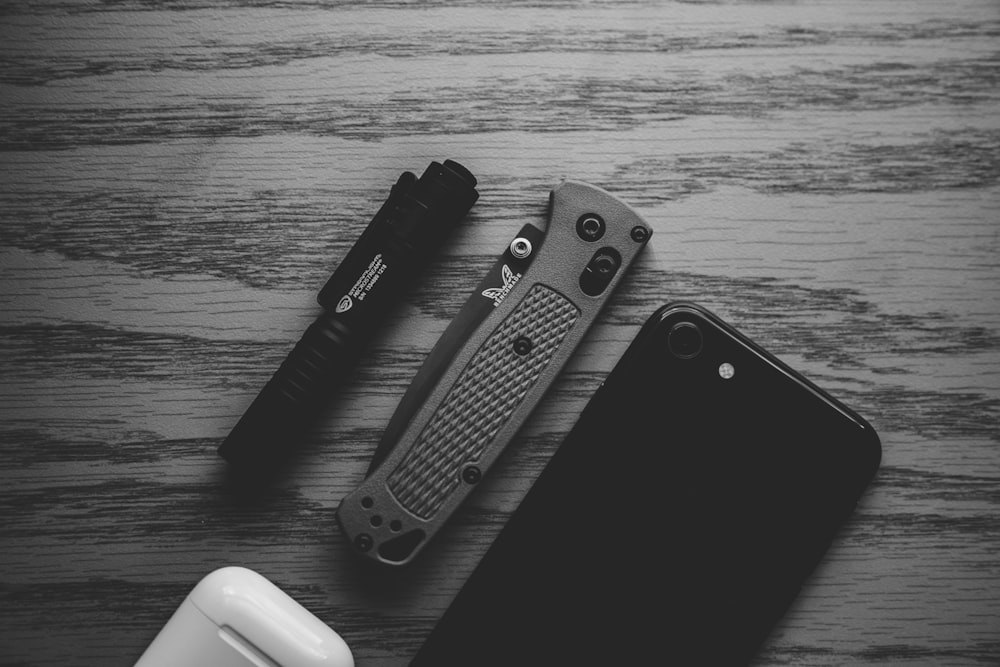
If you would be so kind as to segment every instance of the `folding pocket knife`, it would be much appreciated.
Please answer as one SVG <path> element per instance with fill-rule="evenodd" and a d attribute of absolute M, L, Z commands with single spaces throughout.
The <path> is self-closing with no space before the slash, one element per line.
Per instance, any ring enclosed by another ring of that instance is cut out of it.
<path fill-rule="evenodd" d="M 551 191 L 547 224 L 525 224 L 438 340 L 402 398 L 379 443 L 364 481 L 340 502 L 337 521 L 356 552 L 381 563 L 399 566 L 411 562 L 453 513 L 515 435 L 572 354 L 625 273 L 653 233 L 649 225 L 625 203 L 604 190 L 582 182 L 565 181 Z"/>

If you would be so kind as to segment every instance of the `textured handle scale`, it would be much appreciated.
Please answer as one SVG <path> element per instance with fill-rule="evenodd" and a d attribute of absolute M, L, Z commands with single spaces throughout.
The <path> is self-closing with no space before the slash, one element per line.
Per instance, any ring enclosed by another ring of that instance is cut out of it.
<path fill-rule="evenodd" d="M 402 462 L 388 477 L 388 487 L 399 504 L 418 517 L 429 519 L 439 510 L 444 501 L 461 482 L 461 472 L 464 467 L 476 462 L 537 380 L 579 315 L 579 311 L 569 300 L 545 286 L 536 285 L 486 341 L 463 372 Z"/>

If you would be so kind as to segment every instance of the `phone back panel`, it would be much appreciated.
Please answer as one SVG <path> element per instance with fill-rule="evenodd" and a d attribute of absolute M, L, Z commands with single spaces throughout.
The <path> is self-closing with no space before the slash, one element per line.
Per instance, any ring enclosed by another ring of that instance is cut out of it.
<path fill-rule="evenodd" d="M 742 664 L 748 662 L 824 553 L 878 468 L 881 452 L 878 436 L 867 422 L 703 308 L 689 302 L 666 305 L 653 314 L 592 400 L 420 651 L 413 665 L 472 664 Z M 675 325 L 694 324 L 701 335 L 700 351 L 691 358 L 680 358 L 670 350 L 691 352 L 691 342 L 669 338 Z M 730 364 L 733 376 L 722 378 L 721 365 Z"/>

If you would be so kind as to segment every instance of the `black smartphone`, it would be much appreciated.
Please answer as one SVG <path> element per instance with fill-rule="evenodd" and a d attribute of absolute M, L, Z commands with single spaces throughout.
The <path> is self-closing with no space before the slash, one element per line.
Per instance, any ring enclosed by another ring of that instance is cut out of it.
<path fill-rule="evenodd" d="M 749 663 L 823 555 L 877 471 L 881 456 L 880 439 L 867 421 L 709 311 L 691 302 L 665 304 L 647 320 L 416 655 L 412 665 L 734 665 Z"/>

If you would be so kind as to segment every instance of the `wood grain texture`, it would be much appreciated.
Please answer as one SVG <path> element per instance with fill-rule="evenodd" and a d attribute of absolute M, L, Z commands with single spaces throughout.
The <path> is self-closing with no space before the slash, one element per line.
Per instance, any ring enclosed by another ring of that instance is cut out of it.
<path fill-rule="evenodd" d="M 868 418 L 884 440 L 883 467 L 857 513 L 760 654 L 758 664 L 974 665 L 1000 663 L 1000 41 L 1000 6 L 995 2 L 500 2 L 487 3 L 66 1 L 0 3 L 0 663 L 7 665 L 131 665 L 200 576 L 221 565 L 244 564 L 266 575 L 346 637 L 361 664 L 405 664 L 646 316 L 665 301 L 684 297 L 712 309 Z M 629 201 L 656 229 L 650 245 L 520 436 L 445 532 L 404 575 L 374 576 L 349 557 L 332 517 L 339 500 L 357 484 L 400 395 L 469 290 L 523 222 L 543 216 L 548 191 L 564 177 L 590 181 Z M 481 198 L 444 251 L 408 291 L 283 478 L 255 498 L 235 493 L 214 450 L 317 312 L 314 296 L 378 207 L 399 172 L 457 158 L 479 177 Z"/>

